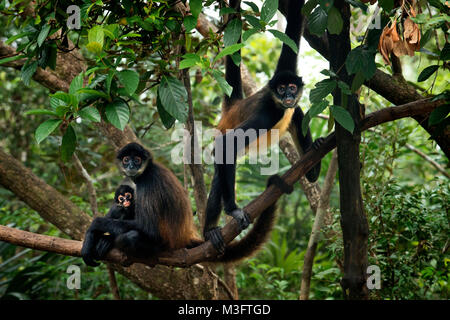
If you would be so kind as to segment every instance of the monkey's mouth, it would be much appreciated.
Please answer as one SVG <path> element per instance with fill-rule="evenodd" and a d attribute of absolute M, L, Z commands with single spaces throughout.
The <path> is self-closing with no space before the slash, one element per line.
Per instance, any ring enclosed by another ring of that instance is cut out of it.
<path fill-rule="evenodd" d="M 137 175 L 138 171 L 137 169 L 126 169 L 126 171 L 125 172 L 128 177 L 135 177 Z"/>
<path fill-rule="evenodd" d="M 291 108 L 295 106 L 295 99 L 287 98 L 289 99 L 285 99 L 283 102 L 284 107 L 289 108 Z"/>
<path fill-rule="evenodd" d="M 130 206 L 131 202 L 129 201 L 124 201 L 123 203 L 123 207 L 126 208 L 128 208 Z"/>

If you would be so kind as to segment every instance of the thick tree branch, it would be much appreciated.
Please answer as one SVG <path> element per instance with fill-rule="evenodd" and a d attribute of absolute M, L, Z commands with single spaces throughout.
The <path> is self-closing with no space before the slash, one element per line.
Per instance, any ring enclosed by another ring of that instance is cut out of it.
<path fill-rule="evenodd" d="M 157 258 L 147 259 L 137 259 L 125 256 L 119 251 L 113 248 L 107 257 L 107 261 L 123 264 L 140 263 L 152 266 L 159 264 L 170 266 L 185 267 L 204 261 L 212 261 L 216 259 L 217 254 L 212 244 L 210 241 L 191 249 L 182 249 L 171 252 L 166 252 Z M 428 99 L 422 100 L 399 106 L 386 108 L 369 114 L 362 122 L 360 130 L 363 131 L 383 123 L 411 116 L 428 113 L 446 102 L 440 100 L 435 102 Z M 2 240 L 41 250 L 51 250 L 59 253 L 80 256 L 82 242 L 62 239 L 63 243 L 54 244 L 60 240 L 51 237 L 38 235 L 27 242 L 28 234 L 24 235 L 20 230 L 18 234 L 13 232 L 12 236 L 2 235 Z M 282 177 L 287 184 L 292 185 L 297 181 L 328 153 L 336 147 L 336 139 L 334 131 L 325 140 L 319 149 L 315 151 L 312 150 L 305 154 L 303 158 L 291 167 Z M 277 201 L 282 194 L 278 187 L 271 185 L 262 194 L 248 204 L 244 209 L 249 215 L 252 221 L 265 209 Z M 222 232 L 225 242 L 229 242 L 239 235 L 240 231 L 234 219 L 222 228 Z M 3 233 L 8 233 L 9 229 L 2 227 Z M 2 166 L 0 160 L 0 180 L 2 176 L 1 171 Z M 160 270 L 156 267 L 152 270 Z"/>

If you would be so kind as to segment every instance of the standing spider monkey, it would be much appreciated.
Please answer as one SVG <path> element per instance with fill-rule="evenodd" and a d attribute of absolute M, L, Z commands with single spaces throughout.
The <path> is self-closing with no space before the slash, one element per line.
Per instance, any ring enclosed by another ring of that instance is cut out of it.
<path fill-rule="evenodd" d="M 121 171 L 136 184 L 134 218 L 130 220 L 118 220 L 109 216 L 97 218 L 93 221 L 86 234 L 82 250 L 82 257 L 86 264 L 92 266 L 99 265 L 94 261 L 103 259 L 112 246 L 117 247 L 128 255 L 143 258 L 154 256 L 163 251 L 197 246 L 203 243 L 197 234 L 193 220 L 193 216 L 189 198 L 181 184 L 172 172 L 160 164 L 154 161 L 150 152 L 137 143 L 131 143 L 120 149 L 117 155 L 118 165 Z M 225 254 L 214 262 L 230 262 L 237 261 L 256 252 L 267 239 L 268 230 L 272 229 L 274 218 L 275 205 L 266 209 L 265 219 L 258 219 L 251 231 L 239 241 L 235 241 L 227 245 Z M 106 232 L 114 242 L 108 247 L 104 237 Z"/>
<path fill-rule="evenodd" d="M 243 94 L 240 67 L 235 64 L 230 56 L 226 56 L 226 79 L 233 89 L 229 98 L 225 94 L 222 109 L 222 117 L 218 125 L 222 135 L 217 137 L 215 148 L 216 155 L 215 172 L 207 204 L 205 225 L 203 231 L 205 240 L 211 240 L 215 248 L 220 252 L 225 252 L 225 246 L 220 229 L 217 225 L 222 209 L 222 200 L 224 207 L 225 213 L 236 219 L 241 229 L 247 228 L 250 223 L 248 215 L 235 203 L 235 183 L 236 161 L 238 150 L 235 132 L 231 131 L 225 134 L 225 129 L 242 129 L 244 133 L 249 129 L 254 129 L 256 133 L 256 139 L 259 139 L 259 129 L 269 130 L 278 129 L 280 136 L 289 131 L 301 155 L 312 148 L 317 149 L 323 141 L 321 137 L 313 143 L 310 131 L 303 137 L 301 126 L 304 115 L 301 109 L 297 104 L 301 96 L 303 85 L 302 78 L 296 75 L 297 63 L 297 55 L 290 47 L 283 43 L 281 54 L 274 74 L 267 85 L 254 94 L 244 99 Z M 305 0 L 290 0 L 288 6 L 286 33 L 298 46 L 299 44 L 302 21 L 301 9 Z M 312 182 L 316 181 L 320 173 L 320 162 L 306 174 L 307 179 Z M 235 160 L 231 163 L 220 164 L 217 160 L 217 151 L 222 151 L 223 159 L 227 159 L 231 152 Z M 238 12 L 232 16 L 240 20 L 240 0 L 231 0 L 229 5 Z M 291 190 L 279 177 L 268 182 L 274 183 L 285 192 Z M 252 143 L 251 138 L 245 138 L 245 147 Z M 231 147 L 226 142 L 234 141 Z M 268 139 L 271 132 L 267 132 Z"/>

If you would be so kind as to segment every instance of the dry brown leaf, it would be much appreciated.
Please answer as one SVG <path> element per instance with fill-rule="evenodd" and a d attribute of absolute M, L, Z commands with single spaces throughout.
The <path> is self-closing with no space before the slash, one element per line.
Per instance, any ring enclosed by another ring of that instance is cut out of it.
<path fill-rule="evenodd" d="M 396 21 L 395 21 L 392 26 L 391 29 L 391 33 L 390 33 L 392 37 L 393 42 L 401 41 L 400 40 L 400 38 L 397 31 L 396 25 Z"/>
<path fill-rule="evenodd" d="M 402 41 L 398 41 L 393 44 L 393 54 L 394 52 L 395 56 L 400 57 L 405 55 L 408 54 L 408 50 L 407 48 L 408 46 Z"/>

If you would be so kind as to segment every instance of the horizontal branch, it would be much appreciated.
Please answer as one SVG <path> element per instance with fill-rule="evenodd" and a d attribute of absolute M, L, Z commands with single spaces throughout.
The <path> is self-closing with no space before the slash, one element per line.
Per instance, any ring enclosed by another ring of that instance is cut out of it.
<path fill-rule="evenodd" d="M 208 241 L 197 247 L 190 249 L 181 249 L 171 252 L 166 252 L 157 257 L 148 259 L 137 259 L 133 257 L 127 257 L 116 249 L 111 250 L 106 259 L 107 261 L 124 264 L 141 263 L 152 266 L 158 264 L 181 267 L 187 267 L 200 262 L 216 260 L 217 254 L 212 244 Z M 30 248 L 74 256 L 80 256 L 82 242 L 35 234 L 6 227 L 0 225 L 0 240 Z M 433 101 L 428 99 L 417 101 L 399 106 L 386 108 L 369 114 L 363 121 L 360 130 L 363 131 L 380 124 L 406 117 L 428 113 L 445 102 L 443 100 Z M 297 181 L 328 153 L 336 147 L 336 139 L 334 131 L 326 139 L 318 150 L 309 151 L 282 176 L 285 182 L 291 186 Z M 277 201 L 282 194 L 276 186 L 271 185 L 262 194 L 248 204 L 244 209 L 253 221 L 266 209 Z M 239 235 L 240 231 L 236 222 L 233 218 L 222 230 L 223 238 L 227 244 Z"/>

